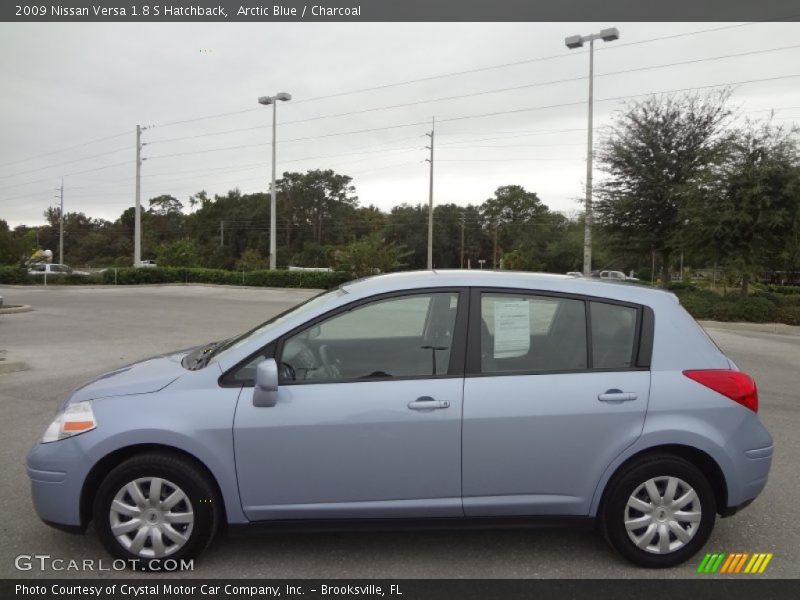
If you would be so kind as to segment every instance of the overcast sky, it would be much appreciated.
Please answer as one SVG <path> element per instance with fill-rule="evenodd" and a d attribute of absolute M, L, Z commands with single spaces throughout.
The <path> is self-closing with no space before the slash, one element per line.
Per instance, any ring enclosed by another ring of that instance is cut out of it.
<path fill-rule="evenodd" d="M 165 24 L 5 24 L 0 24 L 0 140 L 0 217 L 11 225 L 43 223 L 42 212 L 53 203 L 62 174 L 65 178 L 65 210 L 113 220 L 134 201 L 134 130 L 137 123 L 152 127 L 144 132 L 142 200 L 170 193 L 185 203 L 197 191 L 220 195 L 237 186 L 244 192 L 268 191 L 271 109 L 257 105 L 257 97 L 286 90 L 294 99 L 278 106 L 278 173 L 328 167 L 352 177 L 362 206 L 372 204 L 386 210 L 397 204 L 428 202 L 427 137 L 432 116 L 436 118 L 435 203 L 482 203 L 500 185 L 519 184 L 536 193 L 552 210 L 578 211 L 585 175 L 588 53 L 564 47 L 564 36 L 618 25 L 622 39 L 598 44 L 595 56 L 595 126 L 602 127 L 623 104 L 606 98 L 756 79 L 779 78 L 737 86 L 733 99 L 748 118 L 766 117 L 773 108 L 780 123 L 800 122 L 800 76 L 800 52 L 800 29 L 797 23 L 764 23 L 733 27 L 726 23 L 442 24 Z M 640 71 L 644 67 L 780 48 L 775 51 Z M 555 58 L 441 78 L 433 76 L 541 58 Z M 341 93 L 423 78 L 429 80 L 359 93 Z M 521 86 L 521 89 L 435 101 L 431 100 Z M 654 38 L 718 28 L 724 29 L 648 42 Z M 453 120 L 449 118 L 517 110 L 508 114 Z M 417 101 L 416 105 L 380 110 L 369 110 Z M 539 86 L 530 85 L 572 78 L 584 79 Z M 107 136 L 117 137 L 68 149 Z M 236 115 L 200 118 L 235 111 Z M 529 110 L 557 104 L 568 106 Z M 337 135 L 364 129 L 379 130 Z"/>

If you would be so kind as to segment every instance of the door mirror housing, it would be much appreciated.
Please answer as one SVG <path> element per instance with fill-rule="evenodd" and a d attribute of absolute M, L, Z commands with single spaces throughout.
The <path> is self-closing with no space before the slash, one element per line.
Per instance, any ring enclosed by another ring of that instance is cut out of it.
<path fill-rule="evenodd" d="M 277 364 L 274 358 L 269 358 L 259 363 L 256 369 L 256 375 L 253 396 L 253 405 L 257 407 L 273 407 L 277 403 L 278 395 L 278 369 Z"/>

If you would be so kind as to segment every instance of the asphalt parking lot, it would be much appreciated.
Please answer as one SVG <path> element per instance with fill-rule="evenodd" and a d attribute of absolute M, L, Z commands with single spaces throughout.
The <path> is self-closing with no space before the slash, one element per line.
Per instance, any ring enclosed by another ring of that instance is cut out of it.
<path fill-rule="evenodd" d="M 28 371 L 0 375 L 0 409 L 4 426 L 0 455 L 0 471 L 4 475 L 0 496 L 1 520 L 0 577 L 131 577 L 131 572 L 102 573 L 17 571 L 13 563 L 19 554 L 44 554 L 63 559 L 109 559 L 91 529 L 85 537 L 61 533 L 42 524 L 33 512 L 24 465 L 25 453 L 39 438 L 66 394 L 81 383 L 106 371 L 148 356 L 221 338 L 245 330 L 316 293 L 312 291 L 177 285 L 132 287 L 0 287 L 7 303 L 33 305 L 33 312 L 0 316 L 0 348 L 31 365 Z M 183 575 L 207 578 L 322 578 L 345 577 L 394 578 L 556 577 L 615 578 L 694 577 L 699 559 L 670 570 L 648 571 L 633 567 L 615 555 L 600 537 L 588 531 L 545 530 L 287 534 L 219 540 L 195 563 L 195 572 Z M 768 487 L 751 507 L 730 519 L 719 520 L 706 551 L 774 552 L 775 556 L 763 577 L 798 577 L 800 573 L 800 521 L 797 517 L 800 481 L 800 336 L 709 328 L 709 333 L 740 367 L 755 376 L 760 388 L 761 418 L 775 439 L 776 453 Z"/>

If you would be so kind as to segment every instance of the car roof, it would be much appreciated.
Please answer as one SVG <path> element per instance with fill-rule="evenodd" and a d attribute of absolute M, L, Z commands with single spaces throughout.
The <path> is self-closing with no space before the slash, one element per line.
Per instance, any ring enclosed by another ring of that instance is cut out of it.
<path fill-rule="evenodd" d="M 346 283 L 341 286 L 344 291 L 359 297 L 409 289 L 434 287 L 481 287 L 514 288 L 556 292 L 599 297 L 646 304 L 663 300 L 669 297 L 676 300 L 673 293 L 636 284 L 548 273 L 481 270 L 425 270 L 423 271 L 407 271 L 369 277 Z"/>

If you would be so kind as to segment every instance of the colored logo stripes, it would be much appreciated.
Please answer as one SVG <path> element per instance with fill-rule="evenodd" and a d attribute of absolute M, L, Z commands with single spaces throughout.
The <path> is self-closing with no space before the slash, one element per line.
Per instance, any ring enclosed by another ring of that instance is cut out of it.
<path fill-rule="evenodd" d="M 711 554 L 706 554 L 704 558 L 697 569 L 697 573 L 712 574 L 718 573 L 723 574 L 737 574 L 741 573 L 750 574 L 763 573 L 773 557 L 773 553 L 715 553 Z"/>

